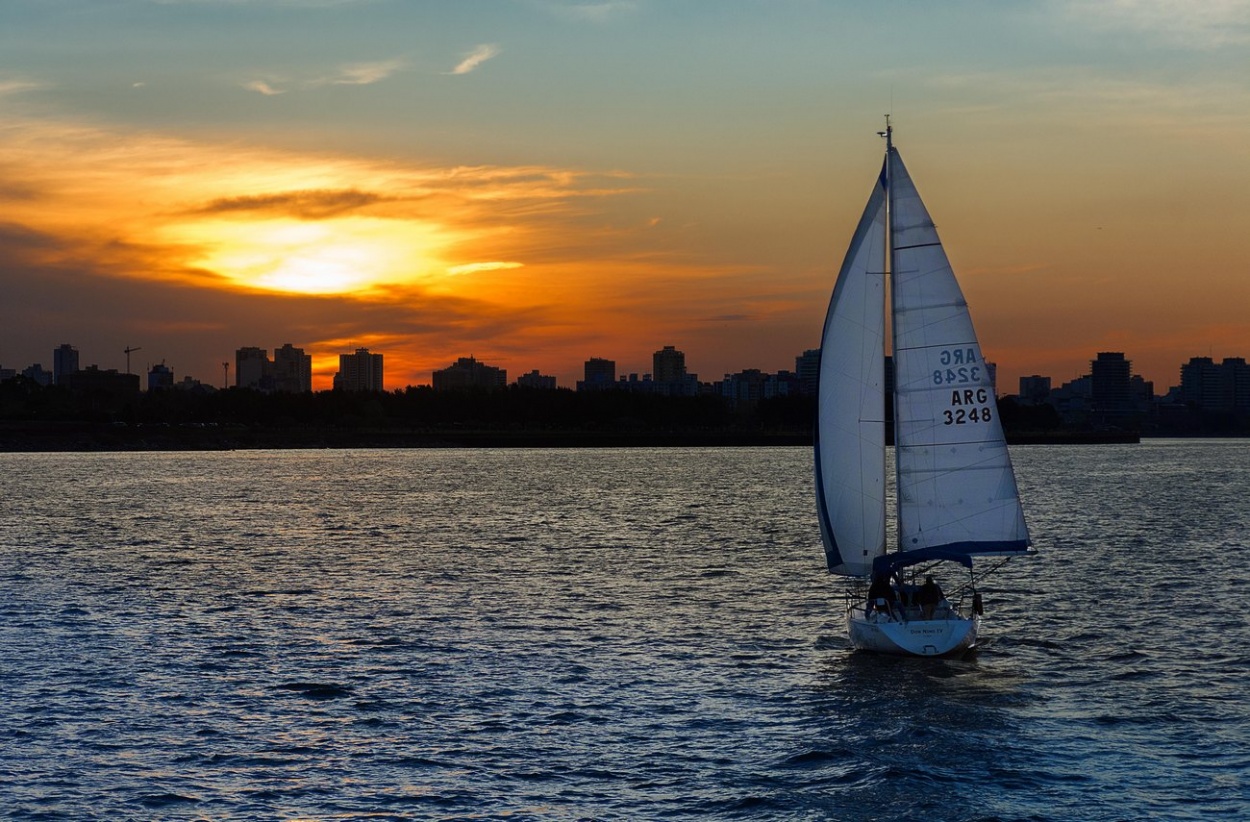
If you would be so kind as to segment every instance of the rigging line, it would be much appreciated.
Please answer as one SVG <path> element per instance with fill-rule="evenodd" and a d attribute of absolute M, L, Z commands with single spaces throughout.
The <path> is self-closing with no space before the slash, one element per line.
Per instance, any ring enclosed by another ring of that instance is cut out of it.
<path fill-rule="evenodd" d="M 920 248 L 938 246 L 943 244 L 939 241 L 934 242 L 924 243 L 902 246 L 895 246 L 893 251 L 899 251 Z"/>

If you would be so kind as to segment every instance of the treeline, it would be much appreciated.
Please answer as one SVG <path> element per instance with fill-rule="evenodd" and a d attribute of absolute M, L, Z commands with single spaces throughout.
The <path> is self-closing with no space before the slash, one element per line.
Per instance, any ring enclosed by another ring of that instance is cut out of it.
<path fill-rule="evenodd" d="M 545 390 L 511 386 L 503 390 L 436 391 L 423 385 L 390 392 L 263 393 L 250 389 L 232 388 L 218 391 L 170 390 L 117 394 L 100 391 L 73 391 L 61 386 L 44 387 L 20 377 L 0 384 L 0 449 L 15 450 L 156 448 L 161 449 L 201 448 L 486 445 L 554 445 L 797 444 L 810 442 L 816 409 L 814 397 L 782 397 L 738 404 L 718 396 L 672 397 L 625 391 L 576 392 L 567 389 Z M 1107 436 L 1065 429 L 1050 406 L 1018 406 L 1008 398 L 997 405 L 1009 438 L 1017 442 L 1073 442 L 1122 440 L 1136 435 Z"/>
<path fill-rule="evenodd" d="M 768 399 L 745 409 L 718 396 L 670 397 L 620 391 L 576 392 L 567 389 L 545 390 L 511 386 L 503 390 L 437 391 L 423 385 L 390 392 L 265 393 L 237 388 L 207 392 L 164 390 L 120 397 L 102 393 L 74 392 L 59 386 L 43 387 L 21 378 L 0 383 L 0 447 L 50 448 L 46 440 L 57 437 L 76 441 L 84 447 L 189 447 L 303 447 L 321 445 L 561 444 L 628 444 L 696 442 L 802 441 L 809 437 L 815 408 L 811 398 Z"/>
<path fill-rule="evenodd" d="M 263 393 L 238 387 L 215 391 L 161 390 L 120 396 L 103 392 L 72 391 L 62 386 L 44 387 L 20 377 L 0 383 L 0 421 L 88 422 L 133 425 L 191 425 L 356 428 L 481 428 L 491 430 L 618 430 L 683 431 L 736 429 L 809 434 L 815 414 L 814 397 L 778 397 L 740 405 L 718 396 L 673 397 L 628 391 L 575 392 L 568 389 L 546 390 L 512 386 L 502 390 L 436 391 L 425 385 L 388 392 Z M 1050 406 L 1018 406 L 1011 398 L 999 401 L 999 412 L 1008 430 L 1052 431 L 1062 428 L 1059 417 Z"/>

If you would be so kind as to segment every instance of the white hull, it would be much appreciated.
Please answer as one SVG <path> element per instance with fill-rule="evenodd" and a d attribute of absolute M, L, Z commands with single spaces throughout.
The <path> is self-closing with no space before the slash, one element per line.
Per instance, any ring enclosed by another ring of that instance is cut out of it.
<path fill-rule="evenodd" d="M 875 613 L 866 616 L 861 606 L 849 610 L 847 616 L 848 632 L 851 644 L 855 649 L 884 653 L 931 657 L 959 654 L 976 646 L 980 617 L 965 618 L 952 611 L 943 618 L 900 620 L 885 614 Z"/>

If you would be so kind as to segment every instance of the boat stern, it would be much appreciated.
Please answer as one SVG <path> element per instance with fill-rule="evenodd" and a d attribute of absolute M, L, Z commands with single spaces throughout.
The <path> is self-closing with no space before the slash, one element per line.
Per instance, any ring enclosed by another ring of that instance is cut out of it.
<path fill-rule="evenodd" d="M 976 646 L 980 619 L 977 615 L 967 618 L 955 614 L 943 619 L 925 619 L 901 621 L 889 615 L 877 613 L 865 615 L 861 607 L 847 612 L 848 633 L 852 646 L 858 650 L 926 657 L 936 657 L 960 654 Z"/>

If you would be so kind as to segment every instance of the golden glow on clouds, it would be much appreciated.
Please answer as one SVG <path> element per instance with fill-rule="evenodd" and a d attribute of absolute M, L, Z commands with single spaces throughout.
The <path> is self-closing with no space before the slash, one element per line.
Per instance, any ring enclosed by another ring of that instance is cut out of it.
<path fill-rule="evenodd" d="M 523 267 L 521 263 L 513 262 L 482 262 L 453 266 L 447 270 L 449 274 L 456 275 L 471 274 L 484 271 L 507 270 L 519 268 Z"/>
<path fill-rule="evenodd" d="M 172 245 L 192 247 L 202 251 L 187 261 L 192 266 L 207 268 L 240 287 L 306 294 L 353 294 L 361 296 L 377 286 L 418 282 L 430 279 L 446 267 L 432 254 L 447 242 L 437 226 L 370 218 L 347 217 L 314 222 L 285 219 L 262 219 L 254 221 L 201 220 L 187 225 L 172 225 L 163 232 Z"/>
<path fill-rule="evenodd" d="M 358 161 L 236 149 L 47 124 L 29 124 L 9 131 L 10 180 L 21 180 L 35 193 L 22 204 L 23 221 L 33 229 L 65 237 L 81 245 L 107 249 L 124 264 L 125 248 L 146 261 L 123 272 L 130 277 L 201 281 L 205 272 L 229 288 L 368 299 L 380 290 L 417 287 L 447 293 L 461 289 L 473 275 L 521 268 L 522 261 L 496 257 L 491 248 L 524 252 L 537 230 L 535 221 L 558 219 L 572 198 L 609 196 L 617 191 L 597 180 L 587 187 L 579 174 L 559 169 L 470 167 L 422 169 L 376 165 Z"/>
<path fill-rule="evenodd" d="M 274 341 L 246 334 L 225 344 L 271 346 L 289 341 L 314 355 L 316 386 L 324 389 L 337 366 L 337 354 L 363 346 L 385 353 L 389 385 L 429 382 L 429 372 L 470 353 L 521 372 L 537 367 L 567 375 L 587 356 L 638 350 L 641 359 L 664 341 L 679 342 L 661 326 L 687 322 L 690 308 L 647 310 L 640 306 L 682 279 L 701 280 L 706 265 L 664 261 L 665 254 L 639 246 L 642 235 L 653 234 L 650 205 L 644 217 L 610 218 L 606 203 L 640 192 L 630 174 L 596 174 L 539 166 L 460 166 L 445 168 L 374 162 L 173 139 L 55 122 L 16 120 L 0 131 L 0 199 L 16 203 L 14 223 L 44 239 L 22 248 L 34 266 L 71 267 L 95 279 L 153 283 L 233 298 L 335 300 L 334 323 L 275 332 Z M 141 321 L 151 335 L 155 318 L 202 334 L 238 321 L 219 310 L 197 325 L 194 307 L 174 319 L 173 306 L 154 306 Z M 216 367 L 224 351 L 205 356 Z M 190 373 L 209 378 L 202 366 Z"/>

